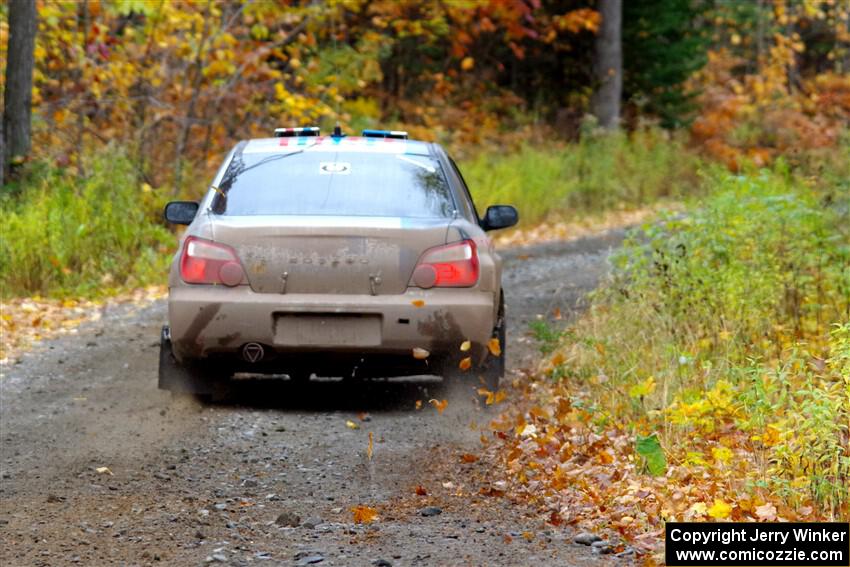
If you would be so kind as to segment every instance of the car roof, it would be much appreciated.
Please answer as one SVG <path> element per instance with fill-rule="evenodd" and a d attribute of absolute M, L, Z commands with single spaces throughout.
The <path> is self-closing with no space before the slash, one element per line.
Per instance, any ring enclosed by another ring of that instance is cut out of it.
<path fill-rule="evenodd" d="M 427 156 L 432 156 L 431 143 L 418 140 L 353 136 L 293 136 L 289 137 L 261 138 L 248 140 L 242 150 L 244 154 L 260 153 L 264 154 L 278 152 L 287 153 L 297 149 L 310 152 L 336 152 L 341 151 L 363 153 L 416 155 Z"/>

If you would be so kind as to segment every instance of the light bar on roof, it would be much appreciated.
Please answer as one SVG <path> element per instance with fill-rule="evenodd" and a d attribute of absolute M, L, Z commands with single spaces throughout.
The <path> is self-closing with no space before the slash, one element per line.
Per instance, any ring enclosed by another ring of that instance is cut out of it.
<path fill-rule="evenodd" d="M 297 127 L 295 128 L 275 128 L 274 133 L 275 137 L 292 137 L 315 136 L 320 136 L 320 131 L 319 127 Z"/>
<path fill-rule="evenodd" d="M 408 139 L 408 132 L 404 131 L 376 130 L 378 129 L 367 129 L 362 131 L 362 137 L 369 138 L 379 138 L 402 139 Z"/>

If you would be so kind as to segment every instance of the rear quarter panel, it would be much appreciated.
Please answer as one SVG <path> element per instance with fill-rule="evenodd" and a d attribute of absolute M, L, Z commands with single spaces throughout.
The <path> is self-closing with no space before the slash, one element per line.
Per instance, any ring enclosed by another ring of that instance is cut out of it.
<path fill-rule="evenodd" d="M 450 227 L 447 236 L 447 242 L 451 242 L 466 239 L 470 239 L 475 242 L 478 250 L 480 271 L 479 280 L 476 286 L 478 290 L 491 293 L 493 297 L 493 308 L 494 322 L 498 311 L 503 262 L 496 250 L 492 240 L 486 232 L 477 224 L 465 219 L 456 219 Z"/>

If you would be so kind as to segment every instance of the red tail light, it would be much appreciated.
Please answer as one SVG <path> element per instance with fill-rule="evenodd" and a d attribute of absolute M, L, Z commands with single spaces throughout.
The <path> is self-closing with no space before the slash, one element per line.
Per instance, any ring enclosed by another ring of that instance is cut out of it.
<path fill-rule="evenodd" d="M 429 249 L 423 253 L 413 274 L 412 281 L 414 285 L 424 288 L 439 287 L 471 287 L 477 283 L 479 275 L 479 262 L 476 244 L 471 239 Z"/>
<path fill-rule="evenodd" d="M 181 277 L 186 283 L 199 284 L 223 284 L 229 286 L 235 286 L 242 282 L 244 273 L 235 251 L 229 246 L 190 236 L 185 241 L 180 264 Z"/>

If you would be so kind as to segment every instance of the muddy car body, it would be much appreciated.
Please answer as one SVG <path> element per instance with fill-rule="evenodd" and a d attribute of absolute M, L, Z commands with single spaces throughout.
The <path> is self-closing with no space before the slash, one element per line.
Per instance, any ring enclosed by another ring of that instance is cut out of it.
<path fill-rule="evenodd" d="M 457 167 L 439 145 L 406 139 L 405 134 L 380 131 L 364 132 L 365 136 L 319 136 L 315 129 L 285 129 L 275 137 L 241 142 L 230 152 L 201 203 L 175 202 L 166 206 L 166 219 L 187 225 L 169 273 L 169 325 L 163 329 L 159 387 L 203 394 L 218 380 L 237 372 L 281 374 L 297 380 L 315 375 L 373 377 L 429 374 L 444 375 L 468 363 L 489 387 L 495 387 L 504 368 L 503 359 L 486 348 L 492 337 L 504 342 L 504 306 L 501 287 L 501 262 L 486 231 L 515 224 L 516 212 L 511 206 L 491 207 L 480 220 Z"/>

